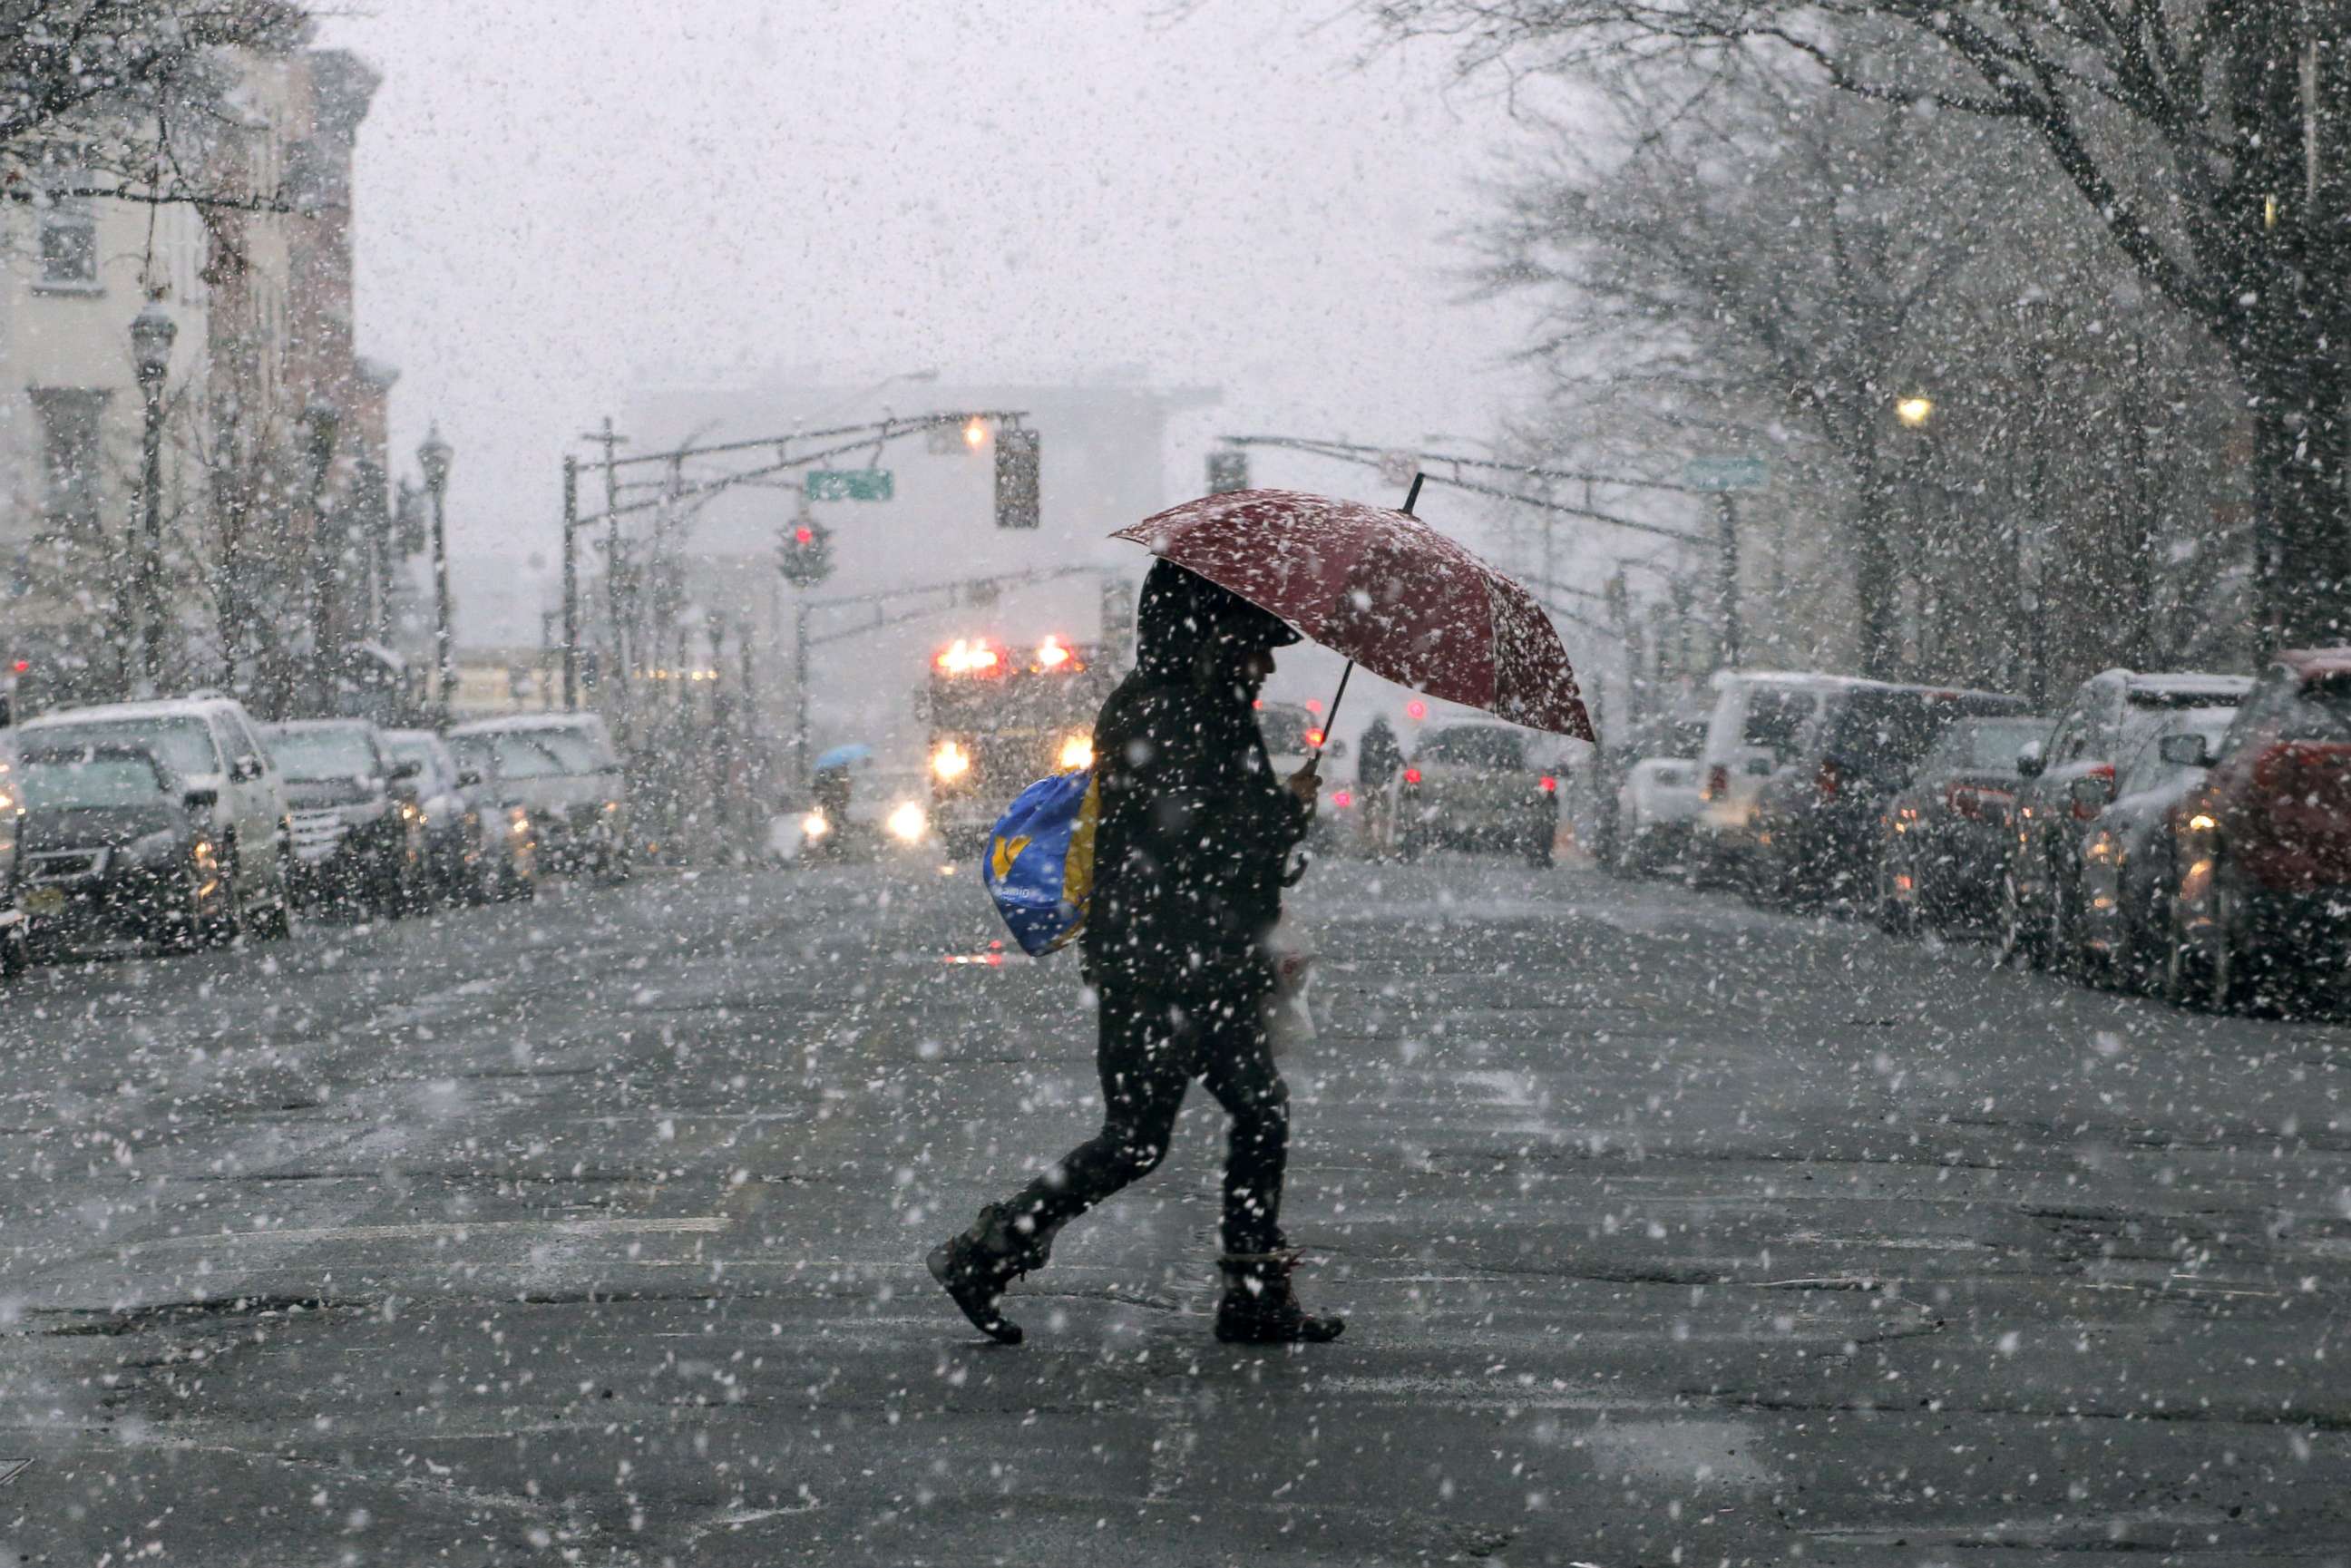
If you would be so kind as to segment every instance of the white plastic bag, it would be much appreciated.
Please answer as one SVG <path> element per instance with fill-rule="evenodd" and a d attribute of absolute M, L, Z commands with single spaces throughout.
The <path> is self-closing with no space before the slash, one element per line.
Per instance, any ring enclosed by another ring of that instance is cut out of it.
<path fill-rule="evenodd" d="M 1276 971 L 1276 985 L 1264 1002 L 1264 1023 L 1270 1051 L 1277 1057 L 1315 1044 L 1316 1028 L 1308 998 L 1314 954 L 1296 931 L 1285 922 L 1276 926 L 1264 944 Z"/>

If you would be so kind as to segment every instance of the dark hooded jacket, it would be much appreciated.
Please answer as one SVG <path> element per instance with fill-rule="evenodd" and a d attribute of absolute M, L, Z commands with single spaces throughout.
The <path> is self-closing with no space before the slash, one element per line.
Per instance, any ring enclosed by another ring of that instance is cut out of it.
<path fill-rule="evenodd" d="M 1093 732 L 1100 803 L 1092 888 L 1081 946 L 1093 983 L 1207 998 L 1261 995 L 1273 982 L 1261 941 L 1279 916 L 1285 860 L 1307 831 L 1308 810 L 1275 775 L 1268 759 L 1243 668 L 1249 653 L 1298 640 L 1279 619 L 1193 573 L 1163 560 L 1148 575 L 1138 609 L 1136 667 L 1105 702 Z"/>

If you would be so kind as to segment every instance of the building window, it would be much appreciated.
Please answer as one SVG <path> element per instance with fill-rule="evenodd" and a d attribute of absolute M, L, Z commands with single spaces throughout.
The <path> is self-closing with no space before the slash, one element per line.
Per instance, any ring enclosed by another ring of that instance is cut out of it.
<path fill-rule="evenodd" d="M 40 281 L 44 286 L 74 288 L 93 288 L 99 283 L 97 225 L 92 197 L 71 193 L 89 188 L 90 177 L 80 158 L 45 158 L 41 172 L 46 194 L 37 206 Z"/>
<path fill-rule="evenodd" d="M 95 533 L 101 513 L 101 448 L 102 417 L 109 393 L 101 390 L 65 389 L 34 389 L 32 394 L 42 425 L 47 490 L 45 509 L 52 525 L 62 531 Z"/>

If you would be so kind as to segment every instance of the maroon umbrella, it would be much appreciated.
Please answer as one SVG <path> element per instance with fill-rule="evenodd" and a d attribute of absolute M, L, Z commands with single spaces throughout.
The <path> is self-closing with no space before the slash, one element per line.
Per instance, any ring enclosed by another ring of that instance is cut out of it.
<path fill-rule="evenodd" d="M 1596 739 L 1564 651 L 1548 618 L 1525 589 L 1405 511 L 1278 488 L 1214 494 L 1165 510 L 1115 533 L 1231 591 L 1295 626 L 1301 633 L 1399 685 L 1531 727 L 1588 740 Z"/>

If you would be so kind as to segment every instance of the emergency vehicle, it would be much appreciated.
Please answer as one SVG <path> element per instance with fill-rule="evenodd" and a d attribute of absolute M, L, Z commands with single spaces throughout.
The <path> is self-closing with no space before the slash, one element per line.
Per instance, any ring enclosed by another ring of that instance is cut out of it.
<path fill-rule="evenodd" d="M 1117 674 L 1100 661 L 1101 649 L 1049 636 L 1031 647 L 1018 647 L 983 637 L 956 639 L 935 652 L 925 687 L 932 827 L 952 854 L 976 853 L 1001 812 L 1022 789 L 1052 772 L 1092 767 L 1093 721 Z"/>

